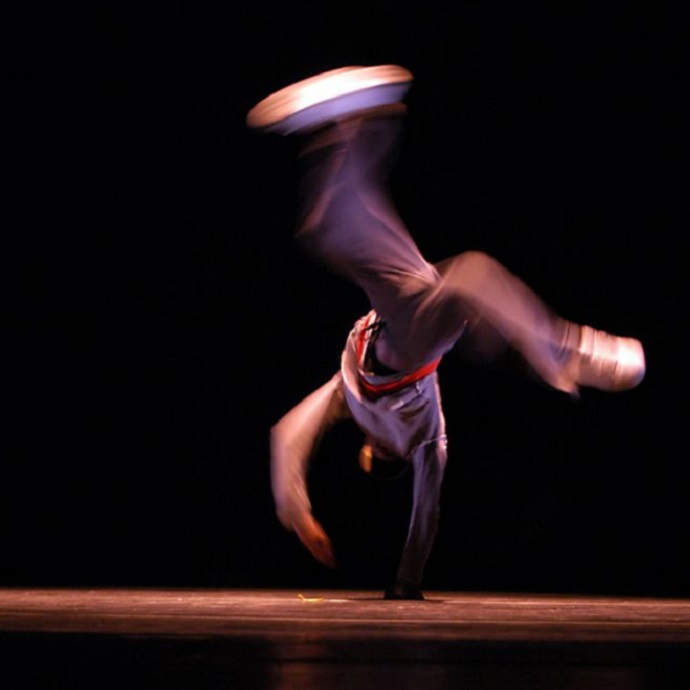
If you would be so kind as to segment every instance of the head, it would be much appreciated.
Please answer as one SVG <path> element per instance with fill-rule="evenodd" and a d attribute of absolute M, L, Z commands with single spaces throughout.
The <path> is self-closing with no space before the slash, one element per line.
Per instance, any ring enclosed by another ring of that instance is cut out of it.
<path fill-rule="evenodd" d="M 361 468 L 373 478 L 382 481 L 392 481 L 400 478 L 405 475 L 411 466 L 410 462 L 376 446 L 368 439 L 362 447 L 359 456 L 359 463 Z"/>

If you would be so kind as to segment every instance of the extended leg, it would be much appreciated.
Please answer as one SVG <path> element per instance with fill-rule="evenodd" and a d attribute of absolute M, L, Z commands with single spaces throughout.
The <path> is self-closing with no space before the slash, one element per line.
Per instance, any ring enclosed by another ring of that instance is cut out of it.
<path fill-rule="evenodd" d="M 385 324 L 375 346 L 378 359 L 393 370 L 412 370 L 438 358 L 454 346 L 469 320 L 483 320 L 511 346 L 515 348 L 544 380 L 561 391 L 576 392 L 578 384 L 612 390 L 624 390 L 638 385 L 645 373 L 644 353 L 638 340 L 613 336 L 591 328 L 570 323 L 554 314 L 526 285 L 492 258 L 477 252 L 464 253 L 434 267 L 424 259 L 389 199 L 386 177 L 394 158 L 405 107 L 400 101 L 409 72 L 391 65 L 371 68 L 344 68 L 300 82 L 266 99 L 250 113 L 253 126 L 270 125 L 287 134 L 298 131 L 305 135 L 302 212 L 297 238 L 315 258 L 363 289 Z"/>

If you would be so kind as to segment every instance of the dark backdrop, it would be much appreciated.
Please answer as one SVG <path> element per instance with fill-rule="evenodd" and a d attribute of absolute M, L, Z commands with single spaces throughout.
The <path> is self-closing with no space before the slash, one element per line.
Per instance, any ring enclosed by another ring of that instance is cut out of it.
<path fill-rule="evenodd" d="M 25 2 L 8 26 L 16 41 L 8 69 L 6 145 L 10 154 L 4 234 L 8 251 L 3 388 L 5 395 L 0 577 L 1 585 L 384 587 L 406 527 L 408 476 L 395 483 L 370 482 L 357 468 L 358 432 L 345 424 L 325 440 L 312 477 L 314 506 L 334 538 L 342 567 L 333 573 L 320 567 L 274 517 L 268 474 L 268 430 L 280 415 L 335 372 L 348 328 L 367 307 L 359 292 L 298 254 L 292 242 L 296 180 L 293 141 L 248 131 L 243 117 L 260 98 L 294 80 L 347 64 L 399 63 L 414 72 L 405 145 L 391 183 L 402 214 L 429 260 L 472 248 L 488 251 L 525 279 L 563 316 L 617 333 L 639 337 L 647 347 L 648 375 L 638 390 L 612 395 L 586 389 L 577 403 L 523 375 L 508 356 L 489 364 L 448 355 L 440 369 L 450 442 L 441 528 L 427 574 L 428 589 L 578 592 L 663 595 L 690 594 L 686 555 L 690 514 L 687 497 L 685 304 L 683 297 L 685 160 L 677 152 L 687 133 L 678 108 L 687 77 L 681 69 L 680 24 L 673 2 L 298 2 Z"/>

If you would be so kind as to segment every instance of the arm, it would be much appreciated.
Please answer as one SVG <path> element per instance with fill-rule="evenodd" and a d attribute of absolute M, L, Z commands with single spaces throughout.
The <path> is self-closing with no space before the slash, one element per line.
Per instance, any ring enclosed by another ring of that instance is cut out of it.
<path fill-rule="evenodd" d="M 408 533 L 393 587 L 386 591 L 386 599 L 424 599 L 420 589 L 424 568 L 431 552 L 438 527 L 441 489 L 447 457 L 446 438 L 442 436 L 416 448 L 413 459 L 413 502 Z"/>
<path fill-rule="evenodd" d="M 335 558 L 330 540 L 320 524 L 312 515 L 306 480 L 310 461 L 322 436 L 335 422 L 348 416 L 348 410 L 343 396 L 340 374 L 336 374 L 332 379 L 304 399 L 276 423 L 271 430 L 271 484 L 278 517 L 285 528 L 294 532 L 317 560 L 330 567 L 335 567 Z"/>

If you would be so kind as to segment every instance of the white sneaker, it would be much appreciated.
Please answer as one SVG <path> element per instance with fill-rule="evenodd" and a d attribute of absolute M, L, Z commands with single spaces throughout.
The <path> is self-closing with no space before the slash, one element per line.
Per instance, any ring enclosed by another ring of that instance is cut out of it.
<path fill-rule="evenodd" d="M 646 367 L 644 351 L 641 343 L 637 339 L 614 336 L 587 326 L 581 326 L 580 342 L 567 367 L 568 373 L 578 385 L 596 388 L 607 391 L 624 391 L 636 387 L 644 378 Z"/>
<path fill-rule="evenodd" d="M 380 65 L 371 67 L 351 66 L 331 70 L 292 84 L 266 97 L 250 110 L 246 118 L 248 127 L 272 131 L 285 135 L 315 127 L 364 109 L 400 102 L 411 86 L 413 74 L 405 68 L 395 65 Z"/>

